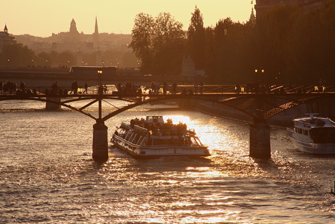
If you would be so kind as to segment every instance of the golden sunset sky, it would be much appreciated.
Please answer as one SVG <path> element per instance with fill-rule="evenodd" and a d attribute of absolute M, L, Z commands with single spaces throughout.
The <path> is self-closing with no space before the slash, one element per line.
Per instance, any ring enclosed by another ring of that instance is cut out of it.
<path fill-rule="evenodd" d="M 175 19 L 183 24 L 183 29 L 187 30 L 190 23 L 191 15 L 197 5 L 203 15 L 205 27 L 214 26 L 220 20 L 229 17 L 235 22 L 245 22 L 249 19 L 253 5 L 251 0 L 121 0 L 119 1 L 111 0 L 13 0 L 1 0 L 0 5 L 1 10 L 0 17 L 0 28 L 2 31 L 6 23 L 9 33 L 16 35 L 29 34 L 36 36 L 45 37 L 51 36 L 53 33 L 68 32 L 70 27 L 70 23 L 73 18 L 76 22 L 78 31 L 87 34 L 94 33 L 95 19 L 97 16 L 98 22 L 99 33 L 130 34 L 134 24 L 134 19 L 137 14 L 143 12 L 155 17 L 161 12 L 169 12 Z"/>

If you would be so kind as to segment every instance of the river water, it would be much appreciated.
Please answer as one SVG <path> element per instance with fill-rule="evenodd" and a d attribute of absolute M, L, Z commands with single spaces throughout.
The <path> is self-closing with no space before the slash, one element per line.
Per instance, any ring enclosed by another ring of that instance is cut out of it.
<path fill-rule="evenodd" d="M 92 159 L 92 141 L 94 120 L 82 114 L 65 109 L 58 111 L 44 111 L 45 103 L 26 101 L 0 101 L 0 122 L 1 126 L 0 145 L 0 223 L 124 223 L 330 223 L 335 222 L 335 197 L 329 193 L 335 179 L 335 156 L 318 157 L 305 154 L 294 149 L 284 128 L 271 128 L 272 159 L 269 161 L 255 160 L 249 157 L 249 127 L 247 123 L 208 115 L 193 111 L 163 110 L 166 106 L 148 105 L 124 112 L 106 121 L 110 138 L 116 127 L 120 122 L 148 115 L 161 115 L 172 118 L 175 123 L 182 121 L 195 130 L 203 143 L 208 146 L 212 155 L 206 159 L 168 158 L 137 160 L 111 147 L 108 162 L 102 165 L 95 164 Z M 104 102 L 104 114 L 110 112 L 114 106 L 122 106 L 123 102 L 117 101 Z M 88 108 L 90 113 L 97 115 L 97 105 Z M 79 107 L 82 103 L 72 104 Z"/>

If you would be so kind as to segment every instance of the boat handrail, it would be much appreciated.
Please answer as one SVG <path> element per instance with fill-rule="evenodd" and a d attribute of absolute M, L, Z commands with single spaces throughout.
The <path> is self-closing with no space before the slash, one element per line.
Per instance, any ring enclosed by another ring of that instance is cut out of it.
<path fill-rule="evenodd" d="M 123 141 L 130 146 L 137 147 L 140 145 L 136 144 L 124 139 L 125 138 L 119 137 L 121 136 L 114 135 L 114 139 L 115 138 L 118 140 Z"/>
<path fill-rule="evenodd" d="M 316 118 L 313 116 L 317 116 L 320 114 L 318 113 L 306 113 L 304 114 L 310 116 L 311 119 Z"/>

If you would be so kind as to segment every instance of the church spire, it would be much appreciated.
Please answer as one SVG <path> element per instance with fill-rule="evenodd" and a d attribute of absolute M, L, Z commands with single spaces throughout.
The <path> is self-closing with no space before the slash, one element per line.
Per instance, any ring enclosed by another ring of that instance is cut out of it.
<path fill-rule="evenodd" d="M 8 33 L 8 29 L 6 25 L 5 23 L 4 32 Z"/>
<path fill-rule="evenodd" d="M 98 43 L 100 41 L 99 38 L 98 25 L 97 18 L 96 16 L 95 25 L 95 30 L 93 34 L 93 41 L 94 43 Z"/>
<path fill-rule="evenodd" d="M 98 29 L 97 17 L 96 16 L 95 25 L 95 34 L 99 34 Z"/>

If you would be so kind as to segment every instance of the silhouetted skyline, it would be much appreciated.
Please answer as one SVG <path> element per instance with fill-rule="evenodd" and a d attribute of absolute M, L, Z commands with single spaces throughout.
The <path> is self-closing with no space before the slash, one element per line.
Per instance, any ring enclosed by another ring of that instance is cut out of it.
<path fill-rule="evenodd" d="M 95 18 L 98 17 L 99 29 L 100 33 L 130 34 L 134 24 L 134 19 L 137 14 L 143 12 L 155 17 L 161 12 L 169 12 L 175 19 L 183 24 L 183 29 L 187 31 L 191 17 L 196 5 L 203 15 L 205 27 L 214 26 L 220 20 L 229 17 L 234 21 L 246 22 L 250 17 L 252 7 L 251 0 L 191 0 L 187 1 L 173 0 L 166 1 L 154 0 L 145 0 L 141 1 L 135 0 L 113 1 L 109 0 L 83 1 L 69 0 L 49 1 L 29 0 L 31 1 L 9 0 L 3 0 L 1 3 L 2 12 L 0 15 L 0 27 L 7 25 L 9 32 L 15 35 L 29 34 L 34 36 L 47 37 L 52 35 L 52 33 L 67 32 L 71 20 L 74 18 L 77 24 L 78 31 L 86 34 L 90 34 L 94 33 Z"/>

